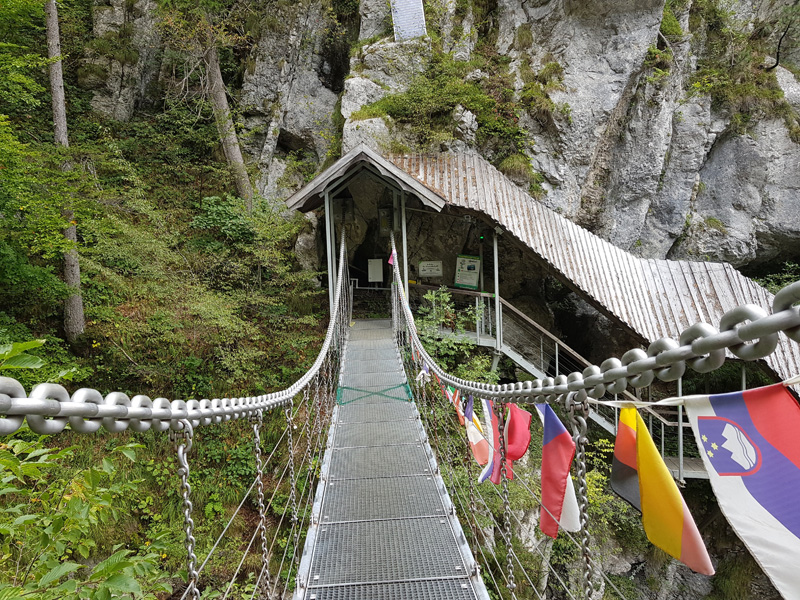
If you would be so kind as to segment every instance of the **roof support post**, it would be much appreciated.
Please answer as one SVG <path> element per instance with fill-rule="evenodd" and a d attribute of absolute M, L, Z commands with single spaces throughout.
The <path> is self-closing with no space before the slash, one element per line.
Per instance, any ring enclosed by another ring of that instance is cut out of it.
<path fill-rule="evenodd" d="M 333 232 L 331 227 L 332 221 L 332 210 L 330 196 L 326 190 L 324 200 L 324 210 L 326 238 L 326 247 L 328 274 L 329 300 L 331 315 L 333 319 L 335 285 L 334 284 L 334 277 L 335 267 L 333 266 L 334 256 L 332 249 Z"/>
<path fill-rule="evenodd" d="M 406 195 L 405 191 L 401 191 L 400 195 L 401 205 L 401 221 L 402 235 L 403 257 L 403 277 L 406 301 L 408 301 L 409 295 L 408 270 L 407 234 L 406 200 Z"/>
<path fill-rule="evenodd" d="M 502 322 L 501 307 L 499 289 L 499 264 L 498 241 L 498 236 L 502 229 L 499 233 L 497 227 L 493 233 L 493 247 L 494 269 L 494 285 L 495 307 L 495 318 L 496 322 L 495 327 L 496 351 L 500 352 L 502 345 Z"/>

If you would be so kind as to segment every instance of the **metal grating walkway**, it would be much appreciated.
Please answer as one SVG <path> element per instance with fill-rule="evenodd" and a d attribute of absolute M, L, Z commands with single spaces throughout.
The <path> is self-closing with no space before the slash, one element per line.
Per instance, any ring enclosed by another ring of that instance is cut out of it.
<path fill-rule="evenodd" d="M 474 574 L 476 564 L 454 512 L 407 384 L 393 339 L 391 320 L 363 320 L 352 324 L 342 364 L 339 389 L 310 526 L 300 564 L 294 600 L 488 600 L 488 594 L 479 576 Z"/>

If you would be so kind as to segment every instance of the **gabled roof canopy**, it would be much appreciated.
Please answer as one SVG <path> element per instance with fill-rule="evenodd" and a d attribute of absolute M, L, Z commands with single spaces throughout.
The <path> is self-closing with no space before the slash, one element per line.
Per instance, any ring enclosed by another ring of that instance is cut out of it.
<path fill-rule="evenodd" d="M 440 211 L 447 202 L 444 198 L 417 180 L 408 173 L 366 146 L 361 144 L 342 157 L 285 201 L 289 209 L 306 212 L 322 206 L 326 192 L 333 193 L 357 175 L 365 171 L 384 182 L 388 186 L 414 195 L 427 207 Z"/>

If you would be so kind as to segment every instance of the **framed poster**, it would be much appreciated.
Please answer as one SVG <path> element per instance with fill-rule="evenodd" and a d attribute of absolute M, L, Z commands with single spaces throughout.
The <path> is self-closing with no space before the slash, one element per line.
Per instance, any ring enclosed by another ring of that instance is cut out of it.
<path fill-rule="evenodd" d="M 481 264 L 481 260 L 478 256 L 462 255 L 458 255 L 457 257 L 454 287 L 458 288 L 476 290 L 478 289 Z"/>
<path fill-rule="evenodd" d="M 368 259 L 368 283 L 383 283 L 383 259 Z"/>
<path fill-rule="evenodd" d="M 443 273 L 442 261 L 420 261 L 418 273 L 420 278 L 441 277 Z"/>

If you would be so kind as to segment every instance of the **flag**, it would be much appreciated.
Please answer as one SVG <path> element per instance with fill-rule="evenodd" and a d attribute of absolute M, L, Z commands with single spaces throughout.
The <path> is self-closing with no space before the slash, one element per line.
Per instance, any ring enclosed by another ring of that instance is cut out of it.
<path fill-rule="evenodd" d="M 800 571 L 797 560 L 800 555 L 800 439 L 800 407 L 783 383 L 741 392 L 708 396 L 690 396 L 685 399 L 688 415 L 714 491 L 723 514 L 777 589 L 785 598 L 797 598 L 800 587 Z"/>
<path fill-rule="evenodd" d="M 460 424 L 463 426 L 465 425 L 464 413 L 462 412 L 461 403 L 461 391 L 451 386 L 447 386 L 445 390 L 445 394 L 448 399 L 455 407 Z"/>
<path fill-rule="evenodd" d="M 635 408 L 621 408 L 612 467 L 611 488 L 641 512 L 645 532 L 651 542 L 698 573 L 713 575 L 714 570 L 700 534 L 677 486 L 651 438 L 644 422 Z"/>
<path fill-rule="evenodd" d="M 394 265 L 395 256 L 395 252 L 393 251 L 388 260 L 388 264 L 390 265 Z"/>
<path fill-rule="evenodd" d="M 543 426 L 543 445 L 542 452 L 540 529 L 547 535 L 553 538 L 557 537 L 559 526 L 567 531 L 574 532 L 581 530 L 578 505 L 573 483 L 570 474 L 570 466 L 575 453 L 575 444 L 572 438 L 551 407 L 547 404 L 536 404 L 536 409 Z"/>
<path fill-rule="evenodd" d="M 505 425 L 505 438 L 507 447 L 506 454 L 507 458 L 512 461 L 521 459 L 527 451 L 531 438 L 530 426 L 532 415 L 528 412 L 520 408 L 515 403 L 510 403 L 508 415 Z"/>
<path fill-rule="evenodd" d="M 482 436 L 486 439 L 488 447 L 488 460 L 478 479 L 479 483 L 482 483 L 488 479 L 496 485 L 500 483 L 502 478 L 501 467 L 501 460 L 499 434 L 499 423 L 498 418 L 493 409 L 493 404 L 491 400 L 481 399 L 483 408 L 484 423 Z M 513 462 L 506 457 L 506 478 L 513 481 Z"/>
<path fill-rule="evenodd" d="M 489 443 L 484 437 L 482 433 L 480 422 L 474 413 L 473 406 L 473 397 L 469 396 L 467 401 L 464 406 L 464 413 L 466 430 L 471 450 L 475 459 L 479 465 L 486 465 L 489 459 Z"/>

